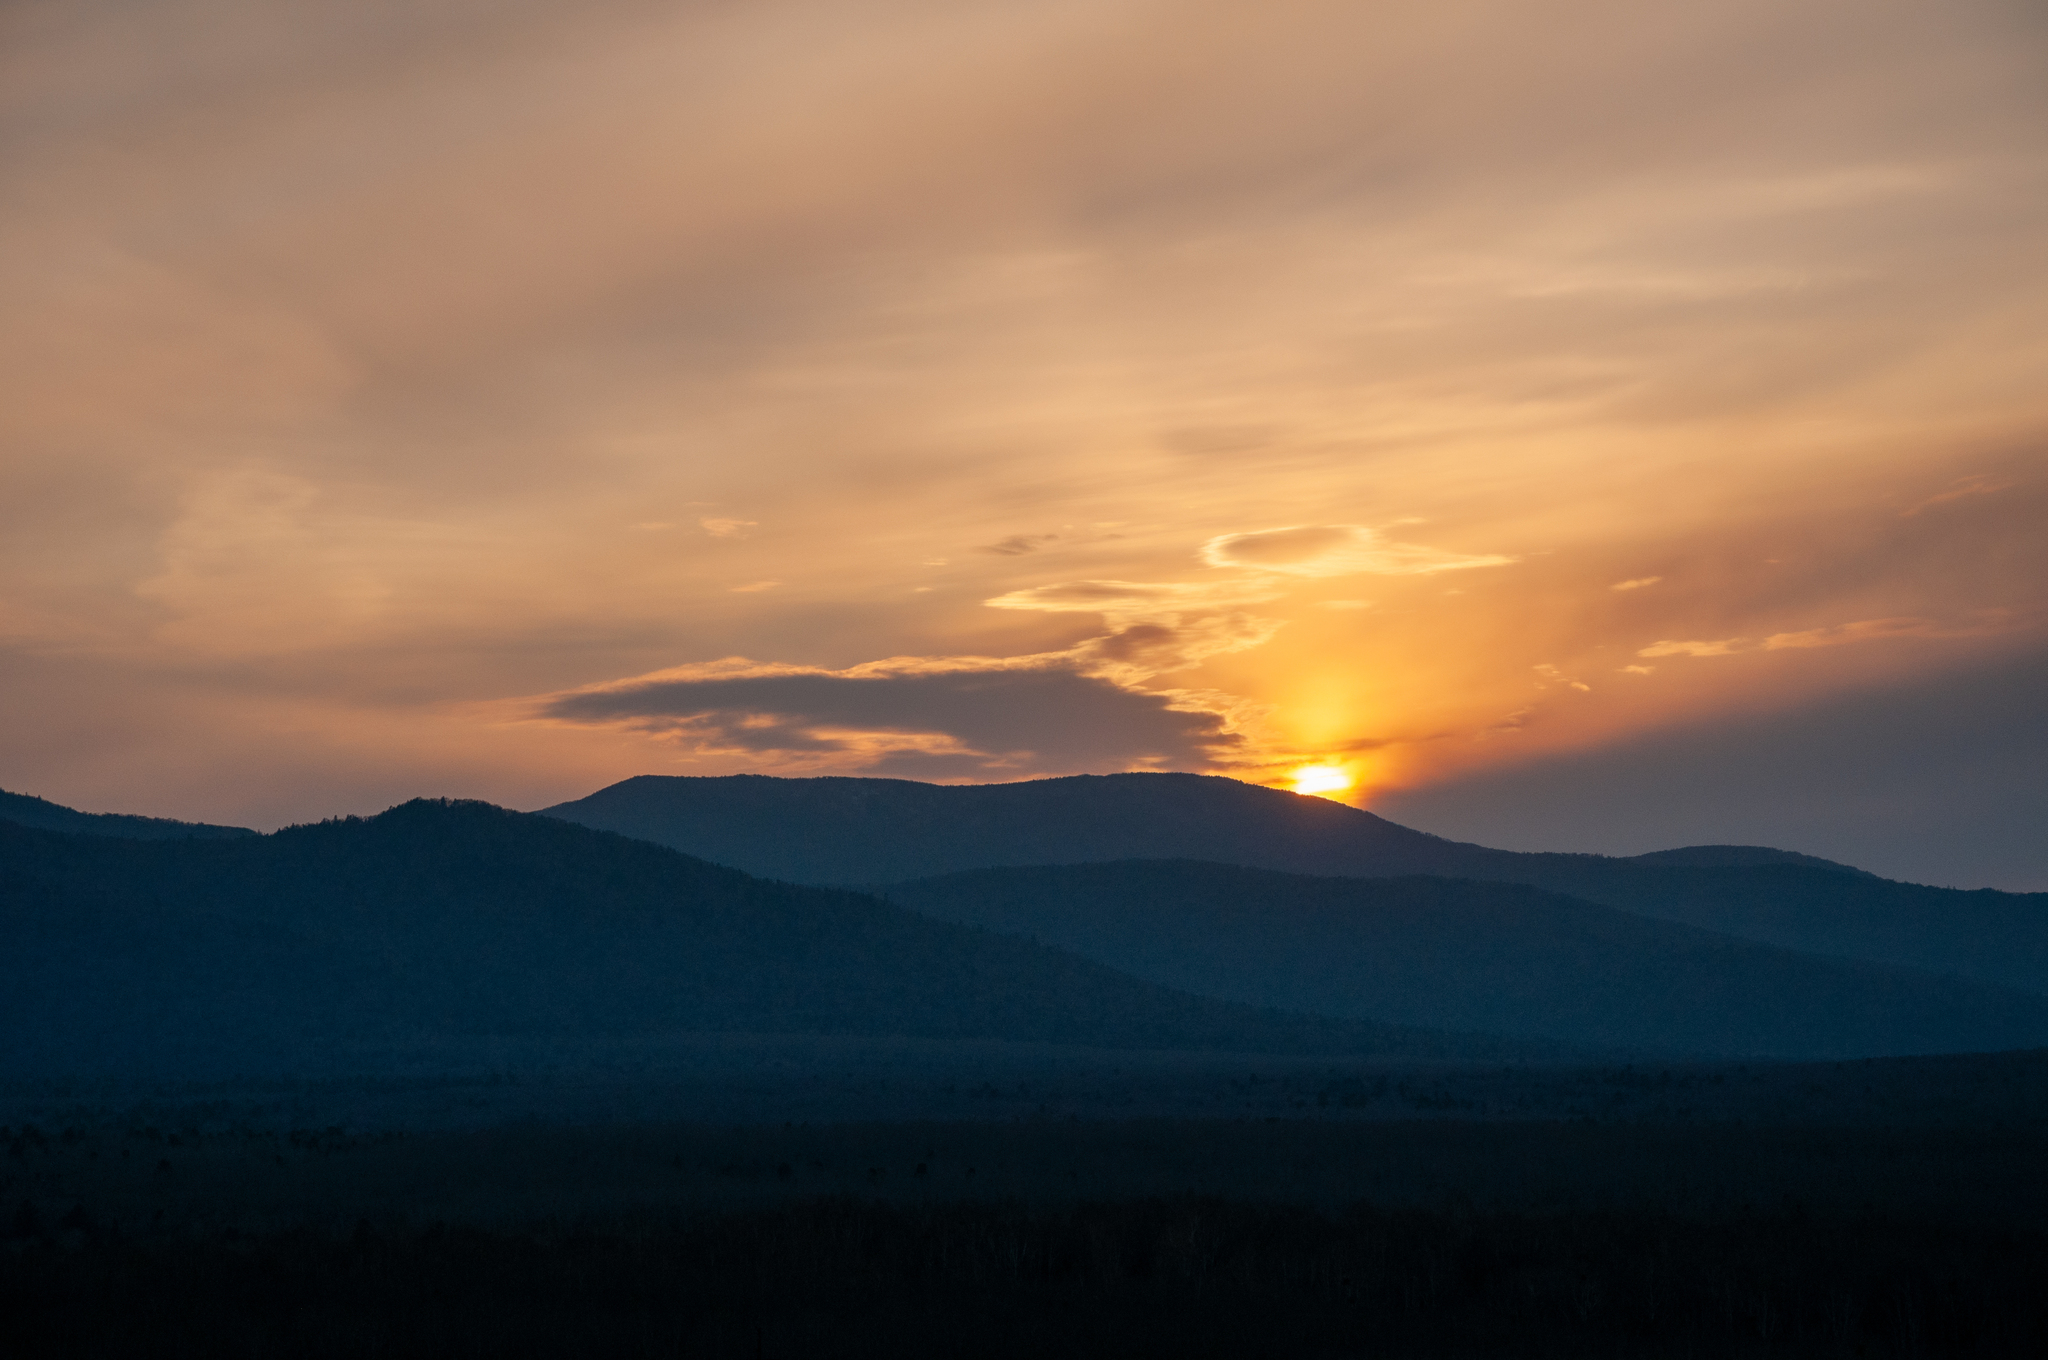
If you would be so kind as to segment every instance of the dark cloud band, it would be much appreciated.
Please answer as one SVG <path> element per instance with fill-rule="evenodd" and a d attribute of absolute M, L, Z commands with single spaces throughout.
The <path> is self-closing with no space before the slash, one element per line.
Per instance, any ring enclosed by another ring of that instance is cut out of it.
<path fill-rule="evenodd" d="M 619 724 L 671 733 L 703 749 L 828 760 L 840 768 L 958 767 L 961 774 L 992 770 L 1023 772 L 1199 766 L 1213 761 L 1239 743 L 1217 713 L 1176 707 L 1172 695 L 1138 692 L 1066 668 L 934 670 L 863 675 L 816 671 L 661 676 L 550 697 L 540 706 L 543 719 L 582 724 Z"/>

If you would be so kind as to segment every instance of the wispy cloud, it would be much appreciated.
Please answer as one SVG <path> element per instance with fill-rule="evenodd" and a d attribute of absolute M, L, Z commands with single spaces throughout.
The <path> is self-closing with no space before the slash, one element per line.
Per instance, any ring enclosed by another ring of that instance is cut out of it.
<path fill-rule="evenodd" d="M 1637 655 L 1648 658 L 1682 655 L 1700 657 L 1728 655 L 1748 648 L 1751 644 L 1748 639 L 1733 638 L 1712 641 L 1694 640 L 1661 640 L 1638 650 Z"/>
<path fill-rule="evenodd" d="M 2008 489 L 2015 484 L 2012 480 L 1981 474 L 1959 478 L 1945 490 L 1917 503 L 1901 513 L 1901 518 L 1915 517 L 1932 508 L 1975 497 L 1989 495 Z"/>
<path fill-rule="evenodd" d="M 1969 622 L 1948 622 L 1913 615 L 1862 620 L 1812 629 L 1771 634 L 1761 638 L 1732 638 L 1709 641 L 1660 641 L 1638 651 L 1636 655 L 1647 658 L 1684 655 L 1698 657 L 1722 656 L 1742 652 L 1822 648 L 1866 641 L 1901 638 L 1953 639 L 1986 636 L 2013 630 L 2020 622 L 2006 611 L 1985 611 Z"/>
<path fill-rule="evenodd" d="M 1100 614 L 1112 620 L 1145 620 L 1200 611 L 1212 611 L 1277 599 L 1285 589 L 1269 581 L 1252 579 L 1195 583 L 1153 583 L 1112 580 L 1087 580 L 1021 589 L 985 600 L 989 607 L 1008 610 Z"/>
<path fill-rule="evenodd" d="M 1576 678 L 1569 675 L 1553 664 L 1541 663 L 1533 668 L 1539 677 L 1540 684 L 1549 685 L 1560 685 L 1584 693 L 1591 692 L 1591 686 Z"/>
<path fill-rule="evenodd" d="M 1762 641 L 1765 650 L 1797 649 L 1827 647 L 1868 640 L 1905 637 L 1938 638 L 1972 635 L 1982 632 L 1982 627 L 1946 625 L 1931 619 L 1916 617 L 1893 617 L 1857 621 L 1809 630 L 1771 634 Z"/>
<path fill-rule="evenodd" d="M 1202 558 L 1213 566 L 1240 568 L 1309 577 L 1325 577 L 1355 574 L 1415 575 L 1502 565 L 1516 560 L 1509 556 L 1462 554 L 1420 545 L 1387 540 L 1376 530 L 1357 524 L 1298 526 L 1221 535 L 1209 540 L 1202 548 Z"/>
<path fill-rule="evenodd" d="M 1033 552 L 1060 539 L 1060 533 L 1043 533 L 1014 535 L 982 547 L 978 551 L 1003 556 L 1017 556 Z"/>

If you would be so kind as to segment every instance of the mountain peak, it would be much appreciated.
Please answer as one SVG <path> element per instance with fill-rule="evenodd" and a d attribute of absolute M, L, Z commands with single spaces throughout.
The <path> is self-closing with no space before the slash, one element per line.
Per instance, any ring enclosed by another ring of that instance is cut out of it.
<path fill-rule="evenodd" d="M 1199 858 L 1326 873 L 1461 872 L 1473 857 L 1498 853 L 1439 839 L 1342 804 L 1215 776 L 1178 772 L 1071 776 L 983 785 L 946 785 L 863 777 L 640 776 L 542 811 L 544 815 L 651 841 L 761 875 L 808 883 L 882 883 L 995 864 L 1047 864 L 1142 858 Z"/>
<path fill-rule="evenodd" d="M 1630 862 L 1647 865 L 1714 868 L 1790 864 L 1873 877 L 1867 871 L 1815 856 L 1768 847 L 1739 845 L 1696 845 L 1657 851 L 1628 857 Z"/>

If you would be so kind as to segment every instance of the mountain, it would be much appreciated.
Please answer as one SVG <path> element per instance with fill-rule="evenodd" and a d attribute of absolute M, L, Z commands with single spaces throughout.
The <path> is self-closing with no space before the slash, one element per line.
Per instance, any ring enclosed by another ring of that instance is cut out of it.
<path fill-rule="evenodd" d="M 1772 948 L 1524 886 L 1438 878 L 1320 879 L 1199 861 L 1128 861 L 1119 863 L 978 870 L 892 886 L 886 897 L 934 917 L 1032 938 L 1165 985 L 1251 1004 L 1433 1027 L 1540 1036 L 1568 1043 L 1687 1053 L 1818 1058 L 2048 1047 L 2048 997 Z"/>
<path fill-rule="evenodd" d="M 1541 856 L 1521 880 L 1646 915 L 1778 946 L 1889 966 L 1938 971 L 1979 983 L 2048 995 L 2048 894 L 1938 888 L 1792 863 L 1703 868 L 1643 866 L 1632 861 L 1582 862 L 1575 856 Z"/>
<path fill-rule="evenodd" d="M 1624 858 L 1627 863 L 1643 866 L 1701 867 L 1716 868 L 1787 864 L 1842 872 L 1869 879 L 1878 877 L 1865 871 L 1812 855 L 1764 847 L 1733 845 L 1698 845 L 1644 853 Z"/>
<path fill-rule="evenodd" d="M 1761 847 L 1697 846 L 1633 857 L 1509 852 L 1441 839 L 1334 802 L 1215 777 L 1180 774 L 1126 774 L 959 786 L 863 778 L 638 777 L 543 811 L 547 815 L 644 839 L 765 876 L 805 883 L 877 884 L 982 868 L 1184 858 L 1328 877 L 1442 876 L 1527 885 L 1762 943 L 1893 967 L 1934 969 L 1978 982 L 2048 994 L 2048 894 L 1972 892 L 1895 883 L 1815 857 Z"/>
<path fill-rule="evenodd" d="M 0 828 L 0 1071 L 304 1070 L 319 1054 L 434 1035 L 544 1035 L 560 1039 L 697 1031 L 899 1035 L 1039 1041 L 1097 1046 L 1467 1057 L 1526 1056 L 1530 1045 L 1291 1015 L 1175 992 L 1050 948 L 932 919 L 857 893 L 768 882 L 653 845 L 480 803 L 413 801 L 382 814 L 227 840 L 135 841 Z"/>
<path fill-rule="evenodd" d="M 938 785 L 892 779 L 644 776 L 620 782 L 579 800 L 543 809 L 541 814 L 644 839 L 768 877 L 814 884 L 884 883 L 990 866 L 1092 862 L 1139 858 L 1198 858 L 1331 875 L 1458 873 L 1485 857 L 1505 854 L 1436 838 L 1328 800 L 1291 794 L 1221 778 L 1178 773 L 1070 777 L 985 785 Z"/>
<path fill-rule="evenodd" d="M 254 836 L 251 829 L 118 814 L 87 814 L 34 796 L 0 791 L 0 820 L 34 828 L 78 834 L 136 839 L 204 839 Z"/>

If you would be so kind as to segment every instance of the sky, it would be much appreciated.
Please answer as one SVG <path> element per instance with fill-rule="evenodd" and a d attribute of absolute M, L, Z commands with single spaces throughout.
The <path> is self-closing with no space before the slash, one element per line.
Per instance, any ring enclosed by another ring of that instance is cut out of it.
<path fill-rule="evenodd" d="M 7 0 L 0 33 L 0 786 L 81 807 L 272 827 L 439 793 L 540 807 L 636 774 L 866 774 L 969 783 L 1120 770 L 1194 770 L 1327 794 L 1440 833 L 1502 845 L 1621 852 L 1727 839 L 1783 845 L 1959 886 L 2048 887 L 2041 747 L 2048 559 L 2048 13 L 2031 0 L 1537 0 L 1215 3 L 1205 0 L 415 1 Z"/>

